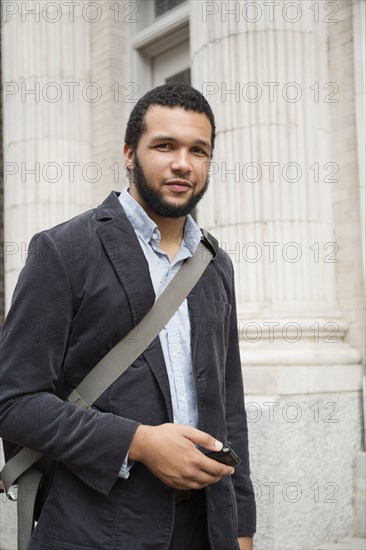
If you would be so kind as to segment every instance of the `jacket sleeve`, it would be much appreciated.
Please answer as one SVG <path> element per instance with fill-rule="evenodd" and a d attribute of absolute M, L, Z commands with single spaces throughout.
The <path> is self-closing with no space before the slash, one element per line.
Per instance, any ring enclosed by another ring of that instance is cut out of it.
<path fill-rule="evenodd" d="M 243 385 L 238 334 L 234 279 L 234 274 L 231 262 L 228 258 L 232 280 L 232 305 L 229 334 L 229 343 L 226 367 L 226 421 L 229 441 L 232 447 L 241 459 L 241 463 L 232 477 L 235 490 L 238 512 L 238 536 L 253 536 L 256 530 L 256 507 L 254 491 L 250 476 L 250 470 L 248 440 L 248 430 L 244 399 Z"/>
<path fill-rule="evenodd" d="M 61 254 L 47 232 L 40 232 L 32 238 L 26 263 L 18 279 L 11 306 L 3 328 L 0 344 L 0 384 L 1 388 L 0 405 L 0 436 L 21 446 L 29 447 L 65 464 L 88 485 L 104 494 L 108 494 L 117 478 L 123 461 L 139 423 L 93 409 L 83 410 L 55 396 L 55 383 L 60 373 L 67 348 L 74 311 L 73 299 L 68 276 Z"/>

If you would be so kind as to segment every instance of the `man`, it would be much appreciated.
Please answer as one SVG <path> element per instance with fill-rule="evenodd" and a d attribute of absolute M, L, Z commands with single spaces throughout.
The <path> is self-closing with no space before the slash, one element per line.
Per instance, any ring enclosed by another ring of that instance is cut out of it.
<path fill-rule="evenodd" d="M 130 188 L 119 194 L 112 192 L 99 207 L 32 237 L 27 262 L 21 273 L 3 332 L 1 377 L 0 436 L 19 445 L 31 447 L 55 459 L 50 490 L 28 549 L 33 550 L 65 549 L 90 550 L 113 548 L 124 550 L 224 550 L 251 549 L 255 525 L 255 503 L 249 473 L 247 431 L 239 353 L 232 263 L 212 237 L 205 242 L 216 254 L 201 279 L 152 344 L 96 402 L 92 409 L 82 410 L 64 401 L 95 364 L 142 319 L 185 260 L 193 254 L 203 236 L 189 213 L 205 193 L 215 137 L 215 120 L 206 99 L 196 90 L 183 84 L 168 84 L 150 91 L 135 105 L 127 126 L 124 150 L 125 163 L 130 175 Z M 229 442 L 242 460 L 236 469 L 206 457 L 203 450 L 217 451 Z"/>

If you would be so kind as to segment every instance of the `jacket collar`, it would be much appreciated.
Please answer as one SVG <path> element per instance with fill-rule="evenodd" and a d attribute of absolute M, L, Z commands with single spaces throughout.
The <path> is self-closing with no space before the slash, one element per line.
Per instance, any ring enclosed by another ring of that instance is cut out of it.
<path fill-rule="evenodd" d="M 118 198 L 120 193 L 113 190 L 100 205 L 96 209 L 96 217 L 97 221 L 107 221 L 113 219 L 117 217 L 124 217 L 124 212 L 121 204 Z"/>

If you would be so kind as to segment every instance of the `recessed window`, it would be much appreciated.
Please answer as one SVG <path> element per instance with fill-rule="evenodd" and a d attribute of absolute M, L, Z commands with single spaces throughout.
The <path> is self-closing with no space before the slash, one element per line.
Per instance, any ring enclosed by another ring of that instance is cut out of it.
<path fill-rule="evenodd" d="M 155 17 L 158 17 L 163 14 L 177 6 L 185 1 L 186 0 L 154 0 L 155 8 Z"/>
<path fill-rule="evenodd" d="M 190 85 L 191 83 L 191 72 L 189 68 L 185 70 L 165 79 L 166 83 L 176 82 Z"/>

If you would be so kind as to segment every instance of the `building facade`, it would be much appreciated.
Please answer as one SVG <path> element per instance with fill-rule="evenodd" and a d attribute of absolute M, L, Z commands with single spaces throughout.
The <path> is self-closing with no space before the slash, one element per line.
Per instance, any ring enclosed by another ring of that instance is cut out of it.
<path fill-rule="evenodd" d="M 8 305 L 32 235 L 99 204 L 111 189 L 120 190 L 127 184 L 122 155 L 124 129 L 130 110 L 145 90 L 171 80 L 187 81 L 202 92 L 213 107 L 217 124 L 217 144 L 210 172 L 210 189 L 197 210 L 198 223 L 213 233 L 233 260 L 236 276 L 239 330 L 250 437 L 252 474 L 258 503 L 258 531 L 254 546 L 259 549 L 307 549 L 354 534 L 364 537 L 363 510 L 365 499 L 362 471 L 365 446 L 362 392 L 365 351 L 365 209 L 365 57 L 365 3 L 360 0 L 312 1 L 101 0 L 97 1 L 2 1 L 3 152 L 4 162 L 4 256 L 5 311 Z M 12 508 L 7 505 L 0 543 L 2 549 L 14 548 Z"/>

